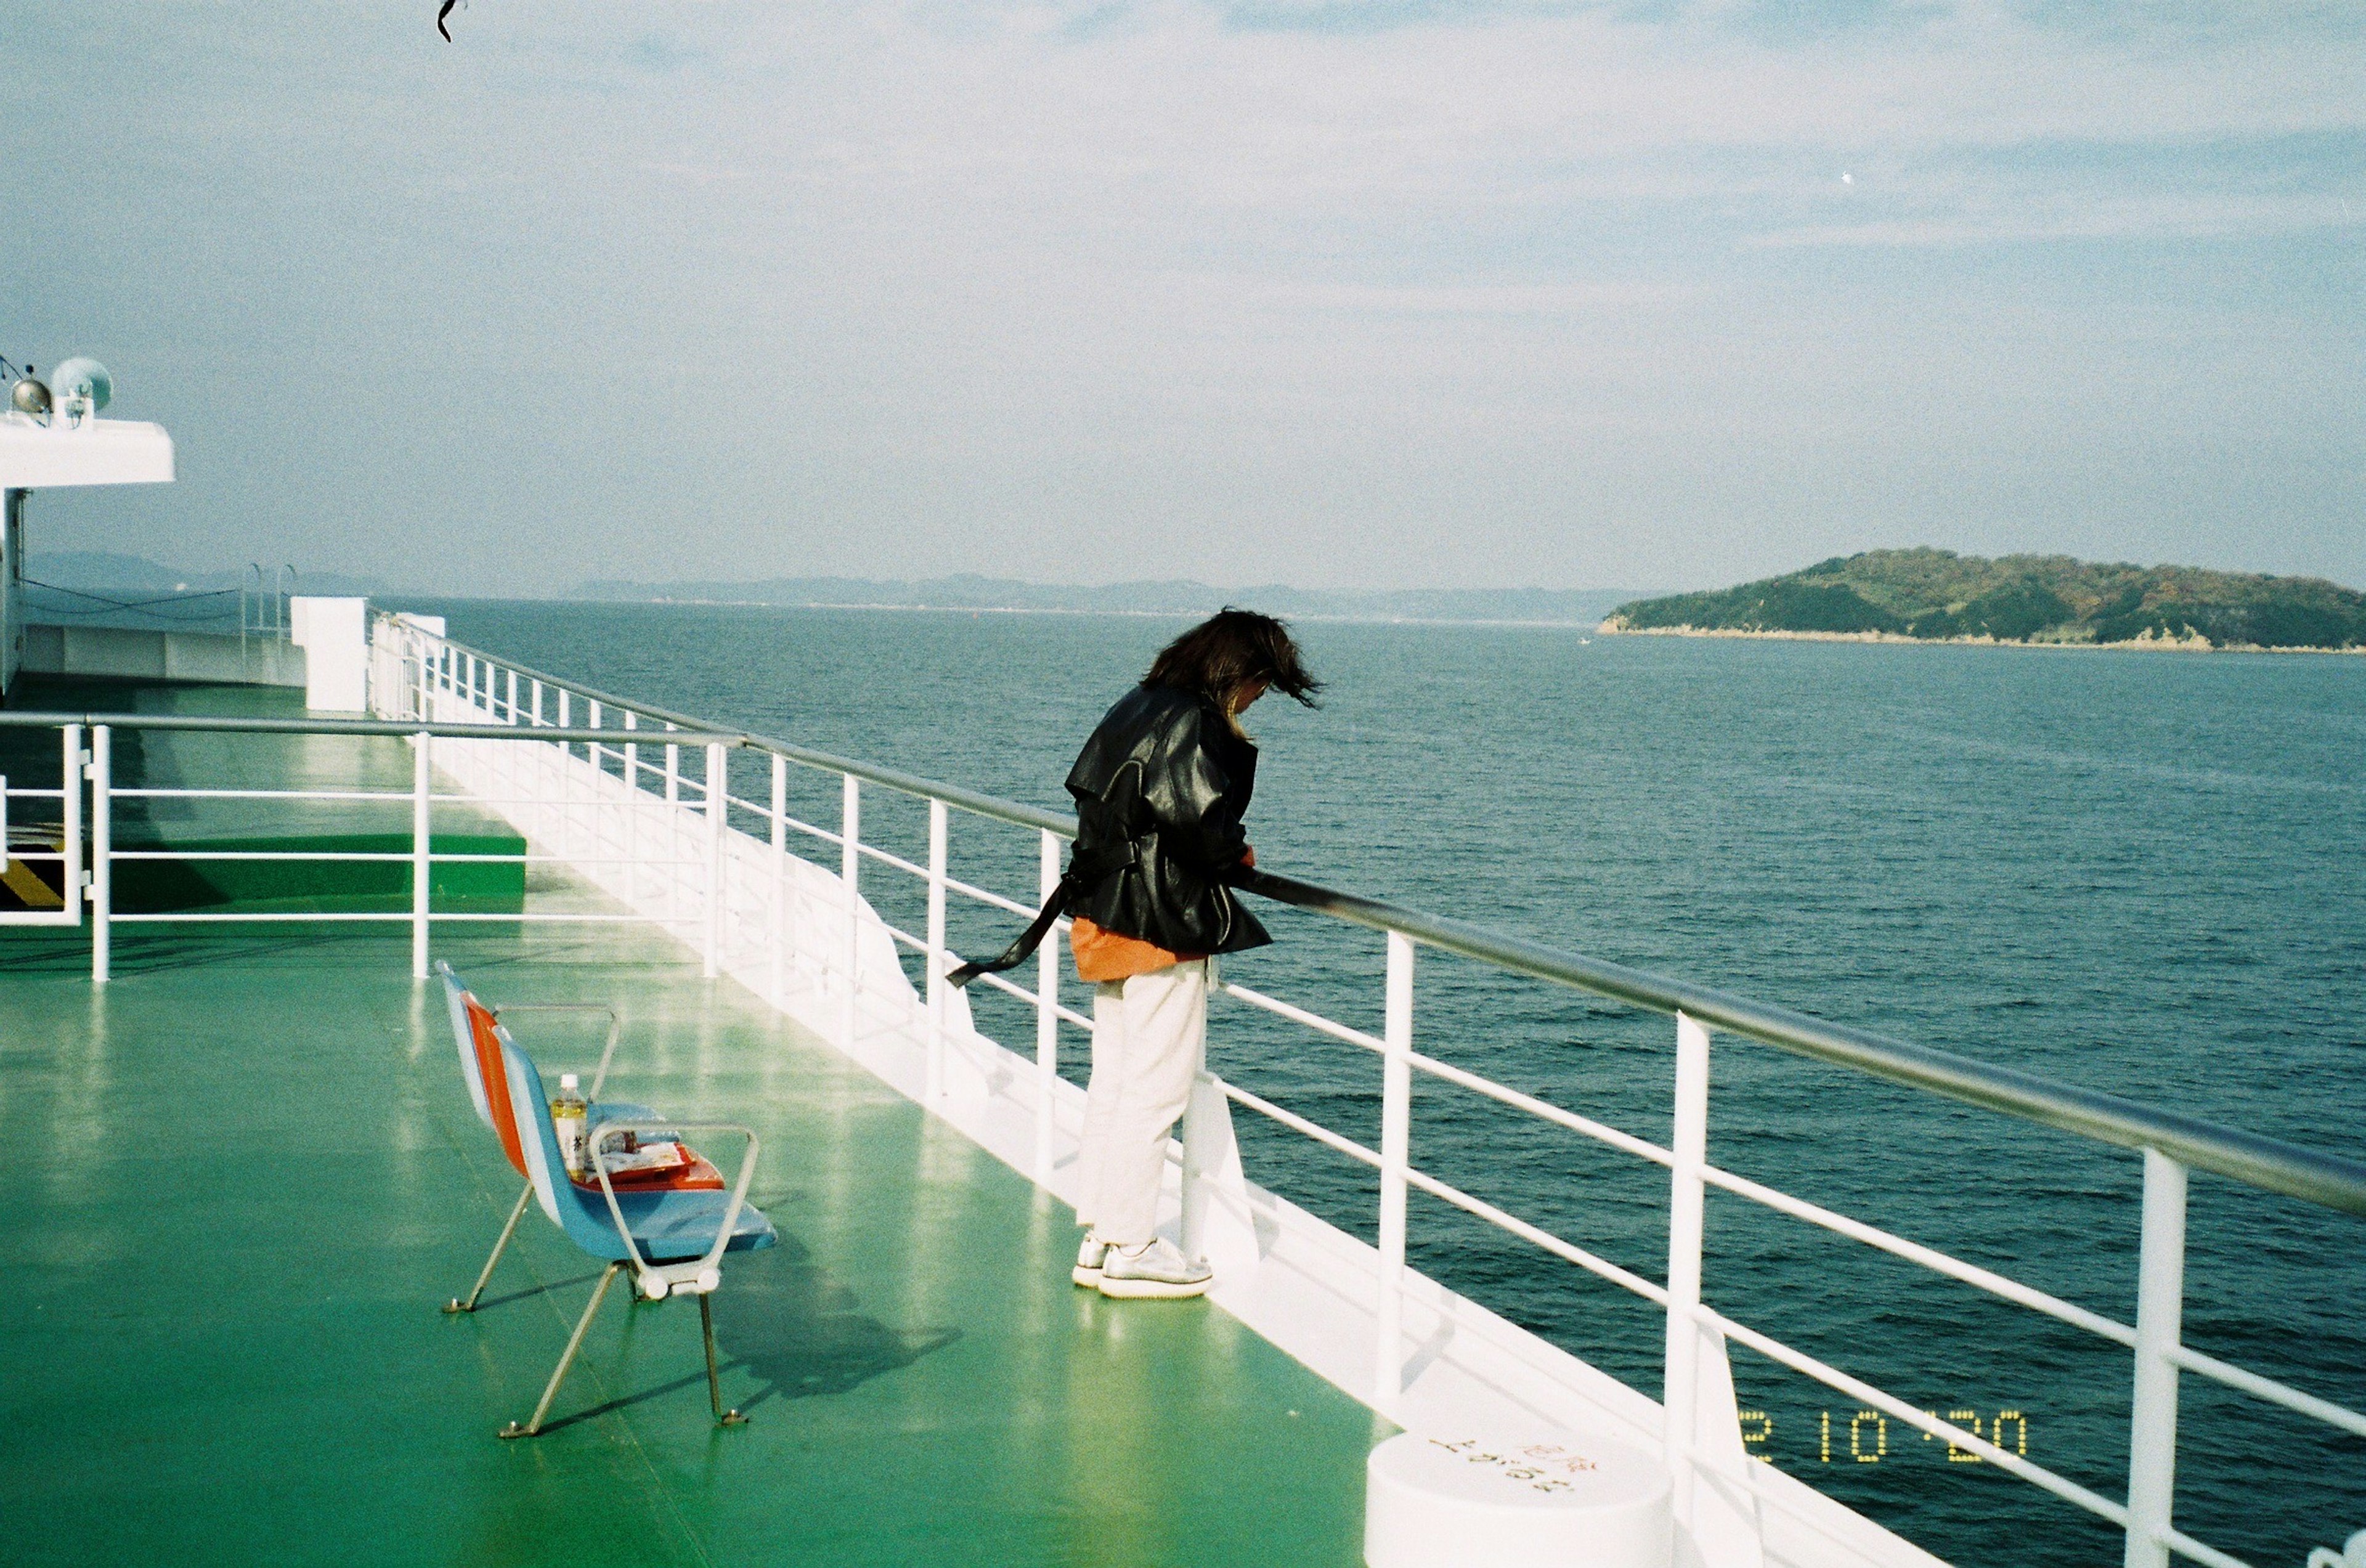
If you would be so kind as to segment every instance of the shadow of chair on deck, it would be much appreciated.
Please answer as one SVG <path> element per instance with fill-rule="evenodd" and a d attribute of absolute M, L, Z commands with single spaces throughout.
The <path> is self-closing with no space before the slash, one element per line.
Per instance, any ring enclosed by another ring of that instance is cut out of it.
<path fill-rule="evenodd" d="M 899 1371 L 960 1339 L 959 1327 L 894 1328 L 861 1310 L 856 1293 L 812 1260 L 810 1250 L 786 1235 L 780 1247 L 738 1264 L 731 1294 L 718 1299 L 715 1312 L 718 1344 L 737 1366 L 764 1384 L 748 1404 L 773 1397 L 790 1399 L 847 1393 L 877 1377 Z"/>
<path fill-rule="evenodd" d="M 785 1233 L 773 1249 L 743 1255 L 734 1267 L 730 1292 L 717 1293 L 714 1313 L 716 1343 L 725 1357 L 721 1370 L 755 1378 L 758 1389 L 736 1404 L 744 1412 L 767 1401 L 846 1393 L 876 1378 L 897 1371 L 960 1339 L 963 1331 L 952 1327 L 898 1330 L 861 1311 L 854 1292 L 813 1261 L 810 1248 Z M 695 1374 L 636 1390 L 546 1423 L 546 1432 L 661 1398 L 704 1382 Z"/>

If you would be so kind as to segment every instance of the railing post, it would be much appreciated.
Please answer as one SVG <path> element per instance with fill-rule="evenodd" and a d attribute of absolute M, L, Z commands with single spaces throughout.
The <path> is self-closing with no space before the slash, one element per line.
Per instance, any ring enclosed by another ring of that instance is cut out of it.
<path fill-rule="evenodd" d="M 624 883 L 629 897 L 637 899 L 644 881 L 639 863 L 642 802 L 638 779 L 639 763 L 637 744 L 628 740 L 623 747 L 624 778 L 628 789 L 623 805 L 625 812 Z M 629 733 L 637 731 L 637 716 L 628 708 L 624 715 L 624 728 Z"/>
<path fill-rule="evenodd" d="M 1407 1191 L 1406 1173 L 1410 1161 L 1411 1066 L 1414 947 L 1410 938 L 1397 931 L 1387 933 L 1384 1016 L 1384 1044 L 1378 1247 L 1380 1254 L 1374 1373 L 1377 1400 L 1383 1414 L 1395 1408 L 1403 1392 L 1403 1279 L 1404 1270 Z"/>
<path fill-rule="evenodd" d="M 93 922 L 92 975 L 93 984 L 106 984 L 111 976 L 111 867 L 112 847 L 111 820 L 111 726 L 93 726 L 89 776 L 91 783 L 91 884 L 89 891 Z M 78 790 L 79 784 L 69 779 L 68 790 Z"/>
<path fill-rule="evenodd" d="M 1038 1096 L 1033 1166 L 1038 1182 L 1048 1182 L 1053 1166 L 1055 1092 L 1057 1085 L 1059 954 L 1060 938 L 1055 929 L 1038 951 L 1039 976 L 1036 1024 L 1036 1062 Z M 1042 833 L 1039 877 L 1039 908 L 1052 898 L 1061 878 L 1061 839 L 1048 829 Z"/>
<path fill-rule="evenodd" d="M 575 805 L 577 792 L 575 775 L 570 765 L 574 758 L 571 741 L 557 741 L 559 771 L 557 807 L 558 819 L 556 839 L 561 855 L 580 853 Z M 556 728 L 572 728 L 571 692 L 562 685 L 557 689 Z M 678 848 L 670 858 L 682 858 Z M 671 932 L 678 940 L 682 934 L 678 929 Z"/>
<path fill-rule="evenodd" d="M 854 1044 L 858 1016 L 860 932 L 859 864 L 860 859 L 860 783 L 851 773 L 843 777 L 841 850 L 841 885 L 845 916 L 842 1029 L 848 1047 Z"/>
<path fill-rule="evenodd" d="M 2172 1357 L 2180 1341 L 2186 1217 L 2186 1168 L 2154 1148 L 2144 1149 L 2144 1178 L 2132 1407 L 2124 1568 L 2166 1568 L 2170 1557 L 2168 1538 L 2173 1521 L 2179 1369 Z"/>
<path fill-rule="evenodd" d="M 786 846 L 786 759 L 777 753 L 771 756 L 771 846 L 773 856 L 773 874 L 767 912 L 767 940 L 770 991 L 776 1007 L 784 999 L 783 964 L 788 935 L 786 883 L 788 860 Z"/>
<path fill-rule="evenodd" d="M 1672 1504 L 1678 1524 L 1688 1524 L 1692 1517 L 1700 1334 L 1696 1314 L 1700 1303 L 1710 1042 L 1705 1026 L 1679 1011 L 1675 1070 L 1669 1233 L 1668 1292 L 1663 1382 L 1663 1445 L 1672 1480 Z"/>
<path fill-rule="evenodd" d="M 433 736 L 423 728 L 415 735 L 412 816 L 412 905 L 411 915 L 412 966 L 414 978 L 425 980 L 429 975 L 429 912 L 432 884 L 431 839 L 432 814 L 431 795 Z"/>
<path fill-rule="evenodd" d="M 81 785 L 83 764 L 83 728 L 79 725 L 63 726 L 62 736 L 62 878 L 67 907 L 73 910 L 74 925 L 79 926 L 84 919 L 84 893 L 83 858 L 83 796 Z"/>
<path fill-rule="evenodd" d="M 670 742 L 665 748 L 665 799 L 669 805 L 678 803 L 680 795 L 680 746 Z M 676 729 L 678 726 L 669 723 L 665 728 L 670 731 Z"/>
<path fill-rule="evenodd" d="M 726 749 L 720 741 L 707 744 L 704 788 L 704 808 L 707 858 L 706 949 L 703 974 L 710 979 L 719 976 L 726 927 L 725 844 L 724 834 L 727 792 Z"/>
<path fill-rule="evenodd" d="M 514 727 L 518 722 L 517 673 L 514 669 L 508 669 L 506 672 L 506 694 L 507 723 Z"/>
<path fill-rule="evenodd" d="M 532 680 L 530 688 L 532 726 L 538 728 L 544 726 L 544 683 L 539 678 Z"/>
<path fill-rule="evenodd" d="M 927 931 L 927 1051 L 925 1073 L 927 1092 L 933 1098 L 947 1093 L 945 1064 L 946 957 L 945 946 L 948 809 L 944 801 L 931 798 L 929 804 L 929 838 Z"/>

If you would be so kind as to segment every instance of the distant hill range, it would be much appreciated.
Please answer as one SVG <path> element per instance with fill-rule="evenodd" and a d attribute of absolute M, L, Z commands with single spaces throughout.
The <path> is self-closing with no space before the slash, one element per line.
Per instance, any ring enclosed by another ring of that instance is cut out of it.
<path fill-rule="evenodd" d="M 1618 605 L 1603 624 L 1605 632 L 1648 632 L 2246 649 L 2353 649 L 2366 648 L 2366 594 L 2319 579 L 2242 574 L 2190 568 L 2087 563 L 2067 557 L 2022 555 L 1988 560 L 1929 547 L 1835 557 L 1797 572 L 1724 590 L 1635 600 Z"/>
<path fill-rule="evenodd" d="M 1138 581 L 1099 586 L 1048 585 L 966 574 L 925 580 L 828 578 L 647 582 L 601 579 L 582 584 L 560 598 L 607 602 L 755 604 L 792 607 L 900 608 L 1168 615 L 1203 615 L 1233 603 L 1283 615 L 1359 620 L 1538 623 L 1593 626 L 1635 590 L 1416 590 L 1368 593 L 1330 592 L 1273 585 L 1228 590 L 1189 580 Z M 150 618 L 175 619 L 200 600 L 228 597 L 234 616 L 236 590 L 254 579 L 251 570 L 190 570 L 129 555 L 99 551 L 48 551 L 28 555 L 28 576 L 47 586 L 34 592 L 34 608 L 65 616 L 94 614 L 100 601 L 140 600 Z M 392 591 L 383 579 L 310 571 L 285 579 L 289 592 L 385 596 Z M 267 592 L 275 581 L 268 568 L 262 580 Z"/>
<path fill-rule="evenodd" d="M 582 583 L 570 597 L 608 601 L 741 604 L 812 607 L 907 608 L 1197 615 L 1236 604 L 1277 615 L 1366 620 L 1544 623 L 1593 626 L 1614 606 L 1633 596 L 1633 590 L 1414 590 L 1366 593 L 1334 592 L 1270 585 L 1227 590 L 1188 580 L 1132 581 L 1100 586 L 1041 584 L 965 574 L 926 580 L 868 580 L 828 577 L 744 581 L 682 581 L 654 583 L 604 580 Z"/>

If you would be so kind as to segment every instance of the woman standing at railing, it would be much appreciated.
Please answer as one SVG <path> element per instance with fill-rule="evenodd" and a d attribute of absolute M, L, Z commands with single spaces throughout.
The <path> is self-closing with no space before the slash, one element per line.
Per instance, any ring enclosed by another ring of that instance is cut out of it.
<path fill-rule="evenodd" d="M 1073 911 L 1072 949 L 1080 978 L 1095 985 L 1093 1054 L 1079 1168 L 1078 1222 L 1088 1226 L 1072 1278 L 1113 1297 L 1187 1297 L 1205 1293 L 1212 1271 L 1154 1232 L 1155 1215 L 1170 1131 L 1185 1108 L 1203 1055 L 1209 956 L 1268 944 L 1269 935 L 1239 903 L 1229 883 L 1255 863 L 1242 822 L 1254 787 L 1258 751 L 1241 727 L 1240 716 L 1271 688 L 1312 707 L 1321 683 L 1310 676 L 1282 621 L 1230 607 L 1167 645 L 1139 685 L 1111 707 L 1085 746 L 1065 784 L 1078 805 L 1079 835 L 1066 875 L 1029 931 L 1000 958 L 955 972 L 954 984 L 1022 961 L 1063 909 Z"/>

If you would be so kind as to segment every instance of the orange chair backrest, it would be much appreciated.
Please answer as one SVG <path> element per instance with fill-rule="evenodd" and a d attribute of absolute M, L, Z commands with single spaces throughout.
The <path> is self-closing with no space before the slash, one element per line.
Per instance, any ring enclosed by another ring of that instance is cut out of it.
<path fill-rule="evenodd" d="M 509 1161 L 522 1176 L 527 1171 L 508 1084 L 508 1076 L 493 1015 L 470 993 L 465 993 L 463 998 L 493 1125 Z"/>

